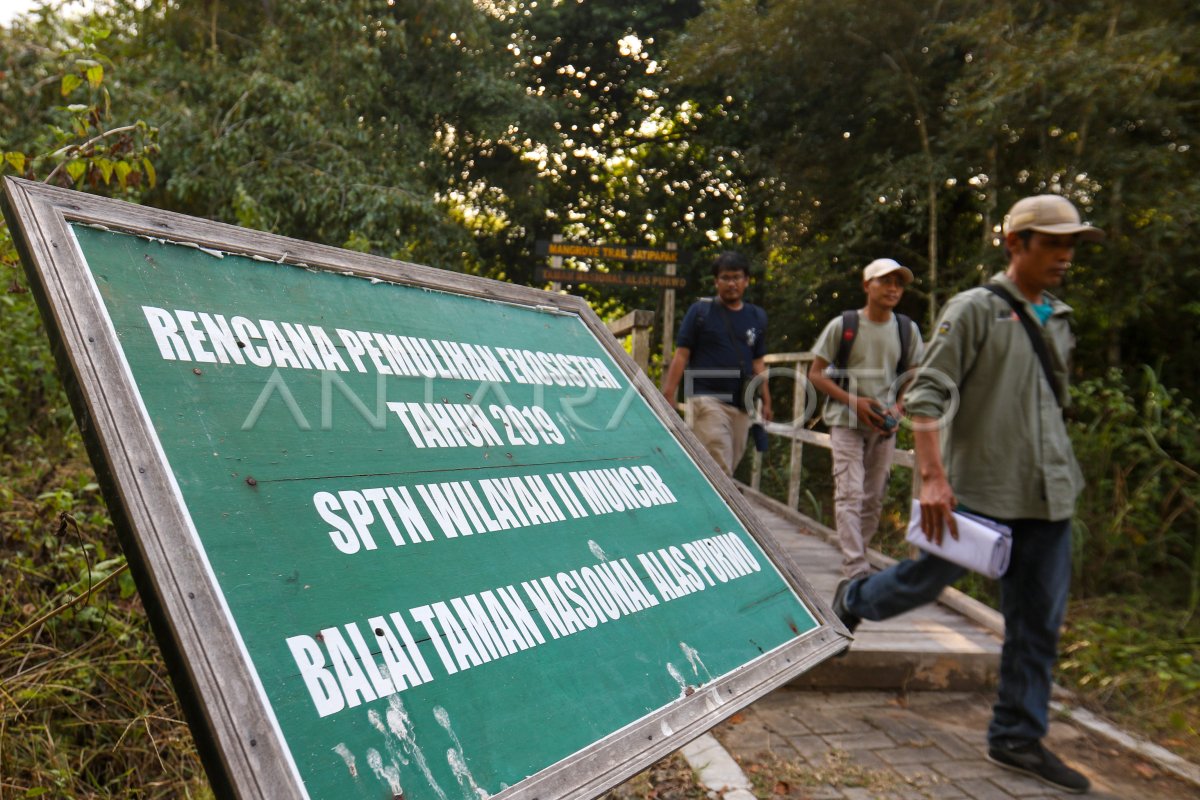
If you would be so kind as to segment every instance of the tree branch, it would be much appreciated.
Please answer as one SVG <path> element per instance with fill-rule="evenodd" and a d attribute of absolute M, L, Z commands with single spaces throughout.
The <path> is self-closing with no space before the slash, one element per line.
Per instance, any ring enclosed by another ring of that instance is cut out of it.
<path fill-rule="evenodd" d="M 68 145 L 50 154 L 50 158 L 65 157 L 77 153 L 111 136 L 135 130 L 140 126 L 136 123 L 129 125 L 123 126 L 106 131 L 81 144 L 74 144 Z M 63 167 L 65 161 L 59 163 L 43 182 L 50 183 Z"/>

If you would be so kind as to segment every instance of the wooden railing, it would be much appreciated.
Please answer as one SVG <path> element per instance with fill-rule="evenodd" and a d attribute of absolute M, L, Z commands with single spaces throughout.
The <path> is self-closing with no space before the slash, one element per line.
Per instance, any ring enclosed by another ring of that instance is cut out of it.
<path fill-rule="evenodd" d="M 769 353 L 764 359 L 777 385 L 790 381 L 792 385 L 790 422 L 769 422 L 764 426 L 770 435 L 783 437 L 791 441 L 788 465 L 787 506 L 798 510 L 803 472 L 803 452 L 805 444 L 831 449 L 831 438 L 829 434 L 812 430 L 807 426 L 818 416 L 822 399 L 808 383 L 807 372 L 815 356 L 810 352 Z M 647 371 L 651 349 L 650 329 L 654 322 L 654 311 L 636 310 L 615 321 L 606 323 L 610 332 L 617 338 L 632 337 L 631 356 L 643 372 Z M 760 489 L 763 464 L 763 454 L 754 449 L 750 486 L 756 490 Z M 912 469 L 916 465 L 913 451 L 896 449 L 892 458 L 892 464 Z M 914 473 L 913 482 L 914 497 L 919 487 L 919 478 Z M 783 408 L 777 403 L 774 408 L 777 416 Z"/>
<path fill-rule="evenodd" d="M 620 319 L 606 323 L 610 332 L 618 339 L 628 336 L 632 337 L 631 352 L 632 358 L 644 373 L 648 370 L 651 344 L 650 331 L 654 321 L 654 312 L 647 310 L 636 310 L 630 312 Z"/>
<path fill-rule="evenodd" d="M 799 507 L 803 467 L 803 449 L 805 444 L 831 449 L 831 438 L 829 434 L 812 430 L 806 426 L 817 416 L 820 400 L 807 381 L 807 374 L 814 357 L 811 352 L 769 353 L 764 359 L 773 377 L 792 381 L 792 408 L 789 422 L 772 422 L 764 425 L 769 434 L 786 438 L 791 441 L 788 468 L 787 505 L 795 510 Z M 756 492 L 760 488 L 763 454 L 754 450 L 750 485 Z M 892 464 L 914 469 L 915 464 L 914 451 L 896 449 L 892 458 Z M 918 487 L 918 479 L 914 473 L 913 487 L 914 497 Z M 779 415 L 781 407 L 775 404 L 775 415 Z"/>

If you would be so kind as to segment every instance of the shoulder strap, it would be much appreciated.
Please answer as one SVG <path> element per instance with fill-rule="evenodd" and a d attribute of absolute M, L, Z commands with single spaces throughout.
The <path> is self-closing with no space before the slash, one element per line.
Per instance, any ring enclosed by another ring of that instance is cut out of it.
<path fill-rule="evenodd" d="M 713 298 L 709 297 L 699 299 L 700 306 L 697 313 L 696 324 L 697 329 L 702 328 L 706 320 L 708 313 L 712 306 Z"/>
<path fill-rule="evenodd" d="M 909 351 L 911 343 L 912 323 L 911 319 L 905 315 L 898 313 L 894 313 L 898 326 L 898 330 L 900 346 L 900 355 L 896 370 L 896 375 L 899 376 L 903 374 L 909 366 Z"/>
<path fill-rule="evenodd" d="M 1038 325 L 1027 313 L 1022 303 L 1003 287 L 994 283 L 984 284 L 983 288 L 1003 299 L 1011 306 L 1025 330 L 1042 367 L 1043 371 L 1052 390 L 1056 401 L 1061 407 L 1062 403 L 1059 384 L 1051 366 L 1049 353 L 1040 329 Z"/>
<path fill-rule="evenodd" d="M 842 333 L 838 343 L 838 348 L 833 361 L 827 369 L 827 375 L 845 390 L 848 386 L 847 369 L 849 357 L 858 332 L 859 318 L 857 309 L 843 310 L 841 317 L 842 323 Z"/>
<path fill-rule="evenodd" d="M 850 353 L 857 335 L 859 319 L 857 310 L 844 310 L 842 314 L 842 333 L 832 367 L 839 370 L 846 370 Z"/>

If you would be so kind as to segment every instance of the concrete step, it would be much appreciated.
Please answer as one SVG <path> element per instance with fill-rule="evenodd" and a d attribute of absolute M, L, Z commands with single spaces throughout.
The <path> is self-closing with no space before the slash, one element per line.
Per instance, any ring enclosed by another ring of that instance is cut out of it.
<path fill-rule="evenodd" d="M 792 685 L 805 688 L 838 689 L 937 690 L 970 691 L 994 688 L 998 679 L 1002 624 L 998 613 L 948 588 L 940 601 L 882 622 L 864 621 L 857 629 L 854 643 L 844 656 L 826 661 L 793 681 Z M 779 502 L 746 487 L 740 487 L 759 518 L 820 595 L 829 601 L 841 576 L 841 557 L 835 532 Z M 881 568 L 894 561 L 876 552 L 871 555 L 872 564 Z"/>

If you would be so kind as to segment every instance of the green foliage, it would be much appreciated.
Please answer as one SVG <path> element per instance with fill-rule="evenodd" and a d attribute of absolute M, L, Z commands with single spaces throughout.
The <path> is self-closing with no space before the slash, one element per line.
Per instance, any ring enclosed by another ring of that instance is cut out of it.
<path fill-rule="evenodd" d="M 0 453 L 11 453 L 14 447 L 20 447 L 30 439 L 57 438 L 73 423 L 69 406 L 56 375 L 55 367 L 43 327 L 31 294 L 25 286 L 18 261 L 7 226 L 0 224 L 0 267 L 5 292 L 0 295 L 0 313 L 4 323 L 0 328 L 0 347 L 4 348 L 0 362 Z"/>
<path fill-rule="evenodd" d="M 1075 387 L 1072 428 L 1074 445 L 1089 482 L 1077 508 L 1076 527 L 1078 538 L 1076 573 L 1079 587 L 1085 594 L 1130 593 L 1158 598 L 1168 607 L 1183 608 L 1186 620 L 1193 618 L 1200 603 L 1200 440 L 1200 421 L 1191 401 L 1176 391 L 1163 386 L 1154 370 L 1143 367 L 1138 385 L 1130 386 L 1124 373 L 1115 370 Z"/>
<path fill-rule="evenodd" d="M 483 274 L 495 274 L 495 265 L 480 262 L 474 239 L 496 236 L 495 226 L 474 227 L 465 220 L 454 187 L 458 161 L 509 126 L 525 99 L 520 87 L 504 80 L 486 16 L 469 3 L 378 3 L 361 0 L 242 4 L 186 4 L 142 9 L 136 4 L 122 5 L 113 27 L 120 33 L 126 63 L 140 75 L 131 99 L 139 114 L 154 114 L 164 131 L 165 151 L 158 165 L 162 187 L 150 201 L 178 211 L 337 246 L 350 242 L 388 256 Z"/>
<path fill-rule="evenodd" d="M 513 75 L 539 104 L 497 144 L 496 159 L 512 165 L 497 202 L 513 225 L 503 243 L 495 242 L 497 256 L 512 262 L 526 261 L 531 239 L 559 233 L 574 240 L 662 245 L 670 241 L 698 256 L 679 268 L 691 285 L 677 296 L 683 308 L 695 297 L 711 293 L 706 256 L 734 245 L 760 253 L 761 215 L 750 187 L 756 176 L 746 174 L 734 126 L 721 128 L 729 137 L 697 135 L 729 118 L 719 92 L 690 92 L 677 96 L 669 83 L 666 55 L 683 26 L 700 12 L 701 4 L 692 0 L 662 2 L 600 3 L 514 3 L 497 18 L 512 39 Z M 596 290 L 585 286 L 575 290 L 593 302 L 616 301 L 627 308 L 659 306 L 660 292 L 638 288 Z M 642 265 L 589 261 L 586 266 L 605 271 L 646 268 Z M 532 283 L 531 264 L 506 273 L 513 280 Z"/>
<path fill-rule="evenodd" d="M 152 159 L 157 153 L 156 130 L 141 120 L 125 124 L 115 120 L 110 86 L 120 72 L 102 49 L 111 32 L 102 25 L 69 25 L 50 15 L 23 32 L 0 31 L 8 69 L 0 70 L 0 108 L 16 115 L 0 128 L 0 149 L 5 153 L 0 172 L 136 200 L 157 181 Z M 60 441 L 72 423 L 69 406 L 56 377 L 53 362 L 35 304 L 24 283 L 10 230 L 0 221 L 0 267 L 6 292 L 0 296 L 4 325 L 0 327 L 0 342 L 5 356 L 0 361 L 0 453 Z"/>
<path fill-rule="evenodd" d="M 4 795 L 62 797 L 211 798 L 211 794 L 137 597 L 77 432 L 69 428 L 61 437 L 8 441 L 0 483 L 0 573 L 3 577 L 0 606 L 0 681 L 4 688 L 0 706 L 0 759 L 4 764 Z"/>
<path fill-rule="evenodd" d="M 152 637 L 72 417 L 31 292 L 26 288 L 9 228 L 0 223 L 0 265 L 4 290 L 0 297 L 0 568 L 4 583 L 0 595 L 0 763 L 4 763 L 3 795 L 30 797 L 212 798 Z M 0 69 L 0 107 L 25 111 L 0 123 L 4 171 L 131 199 L 154 185 L 154 130 L 143 123 L 115 123 L 108 87 L 118 69 L 97 48 L 108 34 L 98 26 L 72 30 L 50 17 L 37 26 L 42 43 L 0 32 L 7 69 Z"/>
<path fill-rule="evenodd" d="M 978 282 L 1003 266 L 997 234 L 1004 210 L 1019 196 L 1049 191 L 1067 195 L 1109 232 L 1105 246 L 1080 248 L 1066 299 L 1078 308 L 1080 345 L 1077 357 L 1086 374 L 1158 360 L 1160 352 L 1188 352 L 1197 345 L 1196 310 L 1187 300 L 1200 292 L 1200 260 L 1191 231 L 1200 205 L 1200 180 L 1194 148 L 1200 110 L 1193 101 L 1200 48 L 1194 3 L 1134 4 L 1088 0 L 1065 14 L 1055 5 L 1027 0 L 946 4 L 894 3 L 884 15 L 868 0 L 758 2 L 727 0 L 709 5 L 677 41 L 671 60 L 674 89 L 686 93 L 724 90 L 727 109 L 743 109 L 744 160 L 770 181 L 754 189 L 770 194 L 767 243 L 772 255 L 772 318 L 802 347 L 813 340 L 825 320 L 857 298 L 856 270 L 881 254 L 896 257 L 920 275 L 904 308 L 922 319 L 950 294 Z M 1200 387 L 1200 370 L 1192 359 L 1172 359 L 1163 366 L 1163 380 L 1192 394 Z M 727 136 L 728 125 L 698 130 L 693 140 Z"/>
<path fill-rule="evenodd" d="M 109 85 L 119 72 L 101 48 L 111 32 L 101 25 L 68 26 L 51 17 L 35 27 L 41 42 L 0 30 L 9 70 L 0 70 L 0 109 L 21 113 L 0 129 L 0 150 L 5 151 L 0 173 L 14 172 L 20 176 L 137 200 L 144 190 L 153 187 L 157 178 L 151 157 L 157 154 L 156 130 L 141 120 L 126 124 L 115 122 Z M 71 423 L 70 410 L 56 377 L 53 362 L 32 296 L 25 287 L 8 225 L 0 221 L 0 265 L 6 290 L 0 297 L 4 323 L 0 328 L 0 343 L 6 356 L 0 360 L 0 452 L 46 438 L 59 439 Z"/>
<path fill-rule="evenodd" d="M 15 46 L 8 59 L 23 68 L 19 73 L 0 73 L 0 106 L 17 106 L 22 98 L 31 102 L 31 118 L 4 147 L 0 170 L 60 185 L 99 191 L 134 200 L 141 187 L 154 188 L 158 177 L 152 159 L 158 152 L 157 131 L 142 120 L 120 125 L 113 123 L 111 89 L 113 63 L 100 47 L 110 35 L 110 30 L 99 25 L 83 25 L 76 28 L 55 29 L 50 22 L 43 22 L 42 33 L 61 49 L 53 60 L 45 58 L 42 48 L 27 40 L 10 39 Z M 51 69 L 58 73 L 58 80 L 30 80 Z"/>
<path fill-rule="evenodd" d="M 1194 762 L 1200 755 L 1200 624 L 1194 618 L 1189 624 L 1181 615 L 1142 595 L 1125 593 L 1071 603 L 1062 642 L 1058 676 L 1091 705 L 1117 717 L 1118 722 L 1145 729 Z"/>

